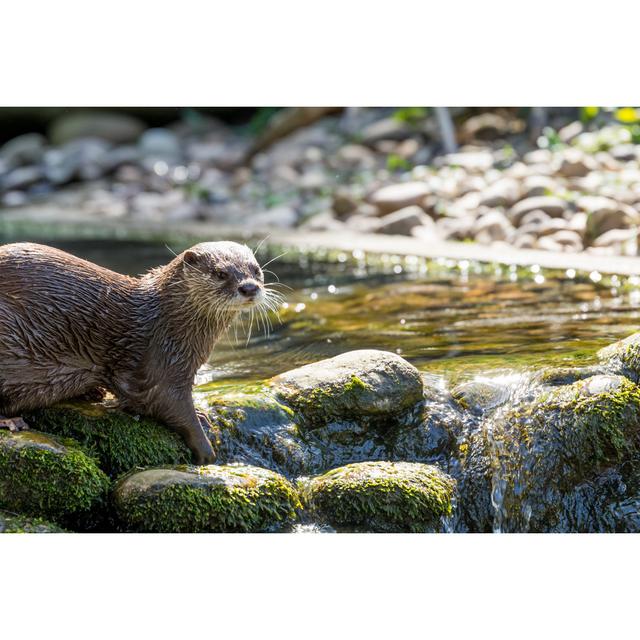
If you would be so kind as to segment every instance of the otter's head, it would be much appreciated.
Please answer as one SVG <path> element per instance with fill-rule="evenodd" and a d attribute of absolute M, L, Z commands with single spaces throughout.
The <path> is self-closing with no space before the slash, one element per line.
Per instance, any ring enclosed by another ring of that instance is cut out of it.
<path fill-rule="evenodd" d="M 265 295 L 263 273 L 251 250 L 247 246 L 228 241 L 200 243 L 185 251 L 178 259 L 183 261 L 183 275 L 191 290 L 201 298 L 200 303 L 205 305 L 208 301 L 214 308 L 224 308 L 237 311 L 248 310 L 263 302 Z"/>

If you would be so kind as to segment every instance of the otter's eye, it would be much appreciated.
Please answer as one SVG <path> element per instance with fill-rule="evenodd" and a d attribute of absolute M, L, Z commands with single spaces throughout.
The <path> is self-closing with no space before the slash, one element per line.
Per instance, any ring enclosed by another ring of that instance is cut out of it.
<path fill-rule="evenodd" d="M 222 281 L 226 280 L 228 278 L 228 274 L 224 271 L 218 270 L 214 270 L 213 273 L 214 277 L 219 280 Z"/>

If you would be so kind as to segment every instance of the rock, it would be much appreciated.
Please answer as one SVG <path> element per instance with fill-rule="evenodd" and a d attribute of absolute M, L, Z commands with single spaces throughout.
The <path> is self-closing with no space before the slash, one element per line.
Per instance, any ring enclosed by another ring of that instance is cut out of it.
<path fill-rule="evenodd" d="M 402 140 L 409 137 L 414 133 L 407 123 L 395 118 L 389 117 L 375 122 L 365 127 L 360 133 L 362 142 L 367 145 L 372 145 L 382 140 Z"/>
<path fill-rule="evenodd" d="M 0 533 L 64 533 L 65 530 L 54 524 L 40 518 L 32 518 L 0 511 Z"/>
<path fill-rule="evenodd" d="M 576 252 L 584 250 L 581 236 L 577 232 L 567 229 L 562 229 L 548 235 L 547 238 L 551 241 L 560 245 L 563 249 L 563 250 Z M 544 247 L 539 245 L 541 238 L 538 242 L 540 249 Z"/>
<path fill-rule="evenodd" d="M 627 229 L 637 226 L 640 222 L 640 214 L 632 206 L 621 203 L 617 203 L 606 198 L 593 198 L 591 204 L 591 208 L 587 210 L 586 233 L 589 238 L 594 239 L 613 229 Z M 588 206 L 583 198 L 580 206 L 583 208 Z"/>
<path fill-rule="evenodd" d="M 638 149 L 637 145 L 631 144 L 619 144 L 610 149 L 610 153 L 613 158 L 618 161 L 623 162 L 627 162 L 639 159 L 638 158 Z"/>
<path fill-rule="evenodd" d="M 275 377 L 269 382 L 277 398 L 296 412 L 306 424 L 312 427 L 325 425 L 332 421 L 351 421 L 365 424 L 372 422 L 387 425 L 398 424 L 421 401 L 423 392 L 422 380 L 417 369 L 395 353 L 373 350 L 356 350 L 298 368 Z"/>
<path fill-rule="evenodd" d="M 557 171 L 558 175 L 569 178 L 578 177 L 584 177 L 597 168 L 596 164 L 592 158 L 577 149 L 570 148 L 565 150 L 560 157 L 560 162 Z"/>
<path fill-rule="evenodd" d="M 591 244 L 592 247 L 601 248 L 614 248 L 616 253 L 622 255 L 637 255 L 638 241 L 638 231 L 636 227 L 631 229 L 612 229 L 595 238 Z"/>
<path fill-rule="evenodd" d="M 254 227 L 261 228 L 271 227 L 282 228 L 289 228 L 295 226 L 298 219 L 298 215 L 294 208 L 284 205 L 277 206 L 254 215 L 250 218 L 250 222 Z"/>
<path fill-rule="evenodd" d="M 85 451 L 89 451 L 96 458 L 101 469 L 111 477 L 116 477 L 136 467 L 186 463 L 191 461 L 191 453 L 179 435 L 166 427 L 148 418 L 131 416 L 101 403 L 77 402 L 70 401 L 45 409 L 38 410 L 24 415 L 27 422 L 57 437 L 73 438 Z"/>
<path fill-rule="evenodd" d="M 579 121 L 575 121 L 565 126 L 558 131 L 558 136 L 563 143 L 568 144 L 574 139 L 581 134 L 584 130 L 584 125 Z"/>
<path fill-rule="evenodd" d="M 334 168 L 341 171 L 350 170 L 370 170 L 375 168 L 378 163 L 375 153 L 363 145 L 348 144 L 341 147 L 330 160 L 330 165 Z"/>
<path fill-rule="evenodd" d="M 536 210 L 540 210 L 552 217 L 561 217 L 568 207 L 567 202 L 559 198 L 551 196 L 539 196 L 527 198 L 518 202 L 509 210 L 507 214 L 510 220 L 515 226 L 519 226 L 521 219 L 528 213 Z"/>
<path fill-rule="evenodd" d="M 536 243 L 536 237 L 529 233 L 524 233 L 522 234 L 518 234 L 513 241 L 513 245 L 518 248 L 525 249 L 531 249 L 535 247 Z"/>
<path fill-rule="evenodd" d="M 401 209 L 392 213 L 386 215 L 378 219 L 378 223 L 375 229 L 376 233 L 381 233 L 395 235 L 411 235 L 414 228 L 419 226 L 423 227 L 434 226 L 433 220 L 417 205 L 413 205 Z"/>
<path fill-rule="evenodd" d="M 358 202 L 351 195 L 351 194 L 344 191 L 336 191 L 333 196 L 332 208 L 335 214 L 338 219 L 344 219 L 355 212 L 358 206 Z"/>
<path fill-rule="evenodd" d="M 538 225 L 537 232 L 538 236 L 542 236 L 554 234 L 554 233 L 568 229 L 569 223 L 566 219 L 562 218 L 550 218 L 542 222 Z"/>
<path fill-rule="evenodd" d="M 201 467 L 182 466 L 150 469 L 129 475 L 119 481 L 114 489 L 114 504 L 116 513 L 124 528 L 129 531 L 174 533 L 223 532 L 259 532 L 280 529 L 292 522 L 300 505 L 296 490 L 285 478 L 275 472 L 257 467 L 238 465 L 210 465 Z"/>
<path fill-rule="evenodd" d="M 519 228 L 521 229 L 526 226 L 531 225 L 536 225 L 536 228 L 538 228 L 543 224 L 547 222 L 552 219 L 548 214 L 541 210 L 537 209 L 524 215 L 520 220 L 520 224 Z"/>
<path fill-rule="evenodd" d="M 459 138 L 461 142 L 466 143 L 476 141 L 491 141 L 506 136 L 512 132 L 512 128 L 510 123 L 507 119 L 500 115 L 495 113 L 486 112 L 472 117 L 468 119 L 461 125 L 459 133 Z"/>
<path fill-rule="evenodd" d="M 139 137 L 138 146 L 141 154 L 149 158 L 160 159 L 172 162 L 178 161 L 182 155 L 180 143 L 177 137 L 172 131 L 162 128 L 149 128 Z"/>
<path fill-rule="evenodd" d="M 18 190 L 27 187 L 36 183 L 44 177 L 42 169 L 38 166 L 27 166 L 14 169 L 1 178 L 0 185 L 4 191 Z"/>
<path fill-rule="evenodd" d="M 622 375 L 636 382 L 640 382 L 640 332 L 631 335 L 602 349 L 598 352 L 598 356 L 606 370 L 611 373 Z"/>
<path fill-rule="evenodd" d="M 451 514 L 451 503 L 455 490 L 455 481 L 434 466 L 405 462 L 361 462 L 338 468 L 310 480 L 304 489 L 305 503 L 316 516 L 326 520 L 331 526 L 365 531 L 398 532 L 418 532 L 439 529 L 440 518 Z"/>
<path fill-rule="evenodd" d="M 550 386 L 562 386 L 570 384 L 604 372 L 602 368 L 594 367 L 553 367 L 537 373 L 533 376 L 533 380 L 534 384 Z"/>
<path fill-rule="evenodd" d="M 467 410 L 476 415 L 481 415 L 505 403 L 509 398 L 509 390 L 506 386 L 490 382 L 473 381 L 457 385 L 451 392 L 453 397 L 463 410 Z"/>
<path fill-rule="evenodd" d="M 618 375 L 595 375 L 586 379 L 542 393 L 535 401 L 508 409 L 494 424 L 491 435 L 493 449 L 499 452 L 501 485 L 497 490 L 501 500 L 497 507 L 501 531 L 593 531 L 588 520 L 581 520 L 580 511 L 566 502 L 578 486 L 596 482 L 601 471 L 629 461 L 638 451 L 637 428 L 640 418 L 640 389 L 628 379 Z"/>
<path fill-rule="evenodd" d="M 57 440 L 51 436 L 35 431 L 0 432 L 0 508 L 30 516 L 43 517 L 63 524 L 71 518 L 87 512 L 101 503 L 105 498 L 109 483 L 107 476 L 99 469 L 94 460 L 85 454 L 73 440 Z"/>
<path fill-rule="evenodd" d="M 490 208 L 497 207 L 509 207 L 519 200 L 520 196 L 520 187 L 517 180 L 510 178 L 503 178 L 491 184 L 482 192 L 479 204 Z"/>
<path fill-rule="evenodd" d="M 475 224 L 475 240 L 486 245 L 499 240 L 506 240 L 512 236 L 514 228 L 501 211 L 494 210 L 487 213 L 478 219 Z"/>
<path fill-rule="evenodd" d="M 553 155 L 551 151 L 547 149 L 538 149 L 528 152 L 523 156 L 523 160 L 525 164 L 530 165 L 546 165 L 550 164 L 553 158 Z"/>
<path fill-rule="evenodd" d="M 535 175 L 525 177 L 523 184 L 523 192 L 522 194 L 525 199 L 542 196 L 549 196 L 558 191 L 558 185 L 550 176 Z"/>
<path fill-rule="evenodd" d="M 481 173 L 487 171 L 492 167 L 494 162 L 492 154 L 487 151 L 474 151 L 472 152 L 461 152 L 449 154 L 442 157 L 436 164 L 440 166 L 446 165 L 460 167 L 472 173 Z"/>
<path fill-rule="evenodd" d="M 418 205 L 425 196 L 429 195 L 430 190 L 427 184 L 423 182 L 407 182 L 387 186 L 379 189 L 369 196 L 369 202 L 378 207 L 381 215 L 387 214 L 412 205 Z"/>
<path fill-rule="evenodd" d="M 40 133 L 30 133 L 15 137 L 0 147 L 0 157 L 6 164 L 10 168 L 25 165 L 36 164 L 40 162 L 44 153 L 46 145 L 46 139 Z"/>
<path fill-rule="evenodd" d="M 115 144 L 133 142 L 141 135 L 145 127 L 143 123 L 136 118 L 123 113 L 94 110 L 76 110 L 55 119 L 49 129 L 49 138 L 54 145 L 62 145 L 77 138 L 94 137 L 101 138 Z"/>

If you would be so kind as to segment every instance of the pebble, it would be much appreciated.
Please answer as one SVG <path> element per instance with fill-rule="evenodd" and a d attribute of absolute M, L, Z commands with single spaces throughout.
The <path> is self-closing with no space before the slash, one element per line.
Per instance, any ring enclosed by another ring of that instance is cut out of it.
<path fill-rule="evenodd" d="M 370 203 L 377 206 L 381 214 L 390 213 L 411 205 L 419 204 L 422 199 L 430 193 L 429 187 L 426 183 L 418 182 L 406 182 L 387 186 L 380 189 L 371 194 L 369 198 Z"/>

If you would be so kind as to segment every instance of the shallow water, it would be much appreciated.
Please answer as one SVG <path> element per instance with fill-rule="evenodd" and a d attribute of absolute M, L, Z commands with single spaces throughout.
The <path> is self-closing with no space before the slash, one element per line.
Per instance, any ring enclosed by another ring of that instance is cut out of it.
<path fill-rule="evenodd" d="M 493 377 L 551 365 L 587 364 L 593 361 L 596 350 L 639 329 L 640 325 L 640 283 L 633 279 L 601 278 L 599 274 L 545 273 L 536 268 L 526 270 L 441 261 L 418 264 L 391 257 L 369 264 L 361 257 L 339 255 L 336 264 L 289 254 L 270 265 L 285 286 L 286 306 L 280 311 L 280 321 L 272 315 L 273 330 L 268 333 L 255 320 L 250 338 L 247 343 L 248 316 L 238 323 L 218 345 L 211 360 L 211 370 L 201 379 L 261 380 L 301 365 L 353 349 L 372 348 L 396 351 L 423 371 L 445 375 L 452 383 L 488 374 Z M 123 273 L 137 274 L 172 258 L 166 246 L 123 242 L 78 241 L 49 243 Z M 258 257 L 264 264 L 270 257 L 262 251 Z"/>

